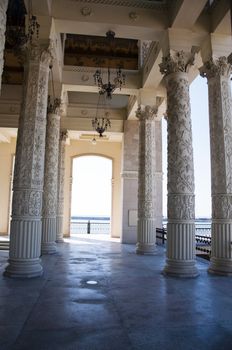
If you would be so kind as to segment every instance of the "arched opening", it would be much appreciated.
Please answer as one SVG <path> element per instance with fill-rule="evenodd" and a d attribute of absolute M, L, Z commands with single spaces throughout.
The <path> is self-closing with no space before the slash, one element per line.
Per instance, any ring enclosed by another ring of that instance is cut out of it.
<path fill-rule="evenodd" d="M 72 185 L 71 208 L 71 235 L 79 235 L 83 234 L 95 238 L 104 235 L 110 236 L 111 232 L 112 200 L 112 160 L 103 156 L 89 155 L 84 155 L 73 158 L 72 169 Z"/>

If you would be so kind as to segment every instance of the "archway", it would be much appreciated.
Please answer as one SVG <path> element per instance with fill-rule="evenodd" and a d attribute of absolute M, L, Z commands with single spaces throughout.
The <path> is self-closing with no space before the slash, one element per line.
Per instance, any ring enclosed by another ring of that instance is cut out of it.
<path fill-rule="evenodd" d="M 110 235 L 111 231 L 112 194 L 112 160 L 106 157 L 95 155 L 83 155 L 73 158 L 72 166 L 72 185 L 71 208 L 71 235 L 86 234 L 90 236 Z"/>

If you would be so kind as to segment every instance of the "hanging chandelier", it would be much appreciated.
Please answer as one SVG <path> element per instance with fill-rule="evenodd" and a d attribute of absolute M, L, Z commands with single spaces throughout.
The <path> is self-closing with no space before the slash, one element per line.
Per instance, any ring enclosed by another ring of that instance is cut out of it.
<path fill-rule="evenodd" d="M 92 121 L 92 125 L 95 130 L 99 133 L 99 137 L 103 137 L 103 133 L 107 130 L 107 128 L 111 127 L 111 123 L 109 119 L 110 118 L 103 118 L 97 119 L 99 118 L 94 118 Z"/>
<path fill-rule="evenodd" d="M 110 99 L 112 98 L 112 94 L 118 87 L 121 91 L 122 86 L 125 85 L 125 74 L 121 72 L 123 71 L 119 67 L 116 71 L 116 75 L 113 81 L 113 84 L 110 80 L 111 78 L 111 74 L 110 69 L 108 66 L 107 75 L 107 81 L 105 84 L 103 81 L 103 74 L 101 70 L 102 69 L 97 69 L 93 76 L 94 78 L 95 85 L 97 85 L 99 89 L 99 94 L 103 95 L 106 94 L 106 98 Z M 114 42 L 115 33 L 113 31 L 109 31 L 105 34 L 108 40 L 110 48 L 111 47 L 113 46 Z"/>
<path fill-rule="evenodd" d="M 116 71 L 116 75 L 113 85 L 110 81 L 110 70 L 108 67 L 107 81 L 109 82 L 103 84 L 102 73 L 100 69 L 97 69 L 94 75 L 94 81 L 97 86 L 98 86 L 99 90 L 99 94 L 105 94 L 106 92 L 106 97 L 110 99 L 112 98 L 112 93 L 116 90 L 114 89 L 118 88 L 121 90 L 122 85 L 125 85 L 125 74 L 123 74 L 120 68 Z"/>
<path fill-rule="evenodd" d="M 96 110 L 96 116 L 93 120 L 92 118 L 92 126 L 95 131 L 99 134 L 99 137 L 103 137 L 103 133 L 109 128 L 111 127 L 111 123 L 109 117 L 109 113 L 106 109 L 106 105 L 105 96 L 101 94 L 99 94 L 97 107 Z M 102 117 L 99 118 L 98 115 L 99 115 L 102 114 Z M 102 108 L 102 113 L 101 111 Z"/>

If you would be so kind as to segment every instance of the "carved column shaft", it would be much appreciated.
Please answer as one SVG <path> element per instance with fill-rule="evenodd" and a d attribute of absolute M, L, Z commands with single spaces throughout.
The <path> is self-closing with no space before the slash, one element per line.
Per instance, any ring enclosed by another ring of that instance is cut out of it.
<path fill-rule="evenodd" d="M 211 260 L 209 272 L 220 274 L 232 274 L 232 251 L 231 247 L 232 237 L 232 110 L 231 97 L 230 76 L 232 71 L 231 66 L 227 61 L 226 57 L 220 57 L 219 59 L 211 60 L 205 63 L 201 70 L 201 75 L 206 76 L 208 80 L 209 102 L 210 132 L 211 154 L 211 172 L 212 206 L 212 228 L 211 232 L 212 240 Z"/>
<path fill-rule="evenodd" d="M 137 243 L 136 254 L 154 254 L 155 250 L 156 236 L 155 217 L 154 206 L 155 208 L 154 197 L 154 186 L 155 148 L 155 117 L 157 114 L 157 108 L 153 108 L 146 106 L 144 110 L 139 109 L 137 112 L 137 116 L 139 119 L 139 161 L 138 184 L 138 212 L 137 235 Z"/>
<path fill-rule="evenodd" d="M 0 92 L 1 90 L 1 86 L 2 76 L 4 64 L 4 57 L 3 59 L 5 44 L 5 40 L 6 22 L 6 13 L 8 4 L 8 0 L 1 0 L 0 5 Z"/>
<path fill-rule="evenodd" d="M 43 204 L 42 234 L 42 254 L 51 254 L 57 251 L 55 240 L 56 242 L 56 222 L 57 200 L 58 172 L 59 141 L 60 131 L 60 118 L 59 114 L 54 111 L 50 112 L 47 117 L 46 143 L 45 156 L 45 164 L 44 181 Z"/>
<path fill-rule="evenodd" d="M 65 144 L 67 136 L 67 131 L 62 130 L 60 134 L 59 150 L 58 167 L 58 180 L 57 201 L 57 210 L 56 237 L 56 242 L 58 243 L 62 243 L 63 241 L 63 227 L 64 205 L 64 185 L 65 163 Z"/>
<path fill-rule="evenodd" d="M 194 178 L 193 159 L 192 138 L 188 76 L 186 72 L 187 67 L 191 64 L 193 59 L 190 54 L 182 52 L 177 52 L 172 56 L 170 55 L 163 59 L 161 66 L 161 72 L 166 74 L 167 102 L 168 143 L 168 213 L 167 236 L 167 255 L 166 266 L 163 273 L 182 277 L 194 277 L 198 275 L 195 265 L 195 223 Z"/>
<path fill-rule="evenodd" d="M 45 135 L 46 129 L 46 116 L 47 100 L 48 78 L 48 67 L 50 60 L 50 54 L 47 50 L 43 50 L 38 46 L 34 46 L 30 49 L 26 67 L 27 77 L 24 91 L 23 104 L 20 117 L 16 151 L 15 168 L 13 186 L 12 217 L 10 235 L 10 243 L 9 264 L 6 269 L 5 274 L 12 277 L 35 277 L 42 275 L 42 268 L 39 257 L 41 250 L 41 221 L 42 199 L 44 168 Z"/>

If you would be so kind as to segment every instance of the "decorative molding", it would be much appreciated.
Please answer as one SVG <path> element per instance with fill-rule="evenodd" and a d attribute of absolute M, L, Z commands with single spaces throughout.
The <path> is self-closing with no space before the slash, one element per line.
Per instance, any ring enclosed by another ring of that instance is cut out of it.
<path fill-rule="evenodd" d="M 125 1 L 117 0 L 71 0 L 69 1 L 80 3 L 94 4 L 107 5 L 115 6 L 128 7 L 140 8 L 149 9 L 166 9 L 166 0 L 159 1 L 151 0 L 123 0 Z"/>
<path fill-rule="evenodd" d="M 178 51 L 176 51 L 172 50 L 167 56 L 163 57 L 162 58 L 162 63 L 159 64 L 161 74 L 168 75 L 172 73 L 183 72 L 188 72 L 190 66 L 194 64 L 194 54 L 190 52 Z"/>

